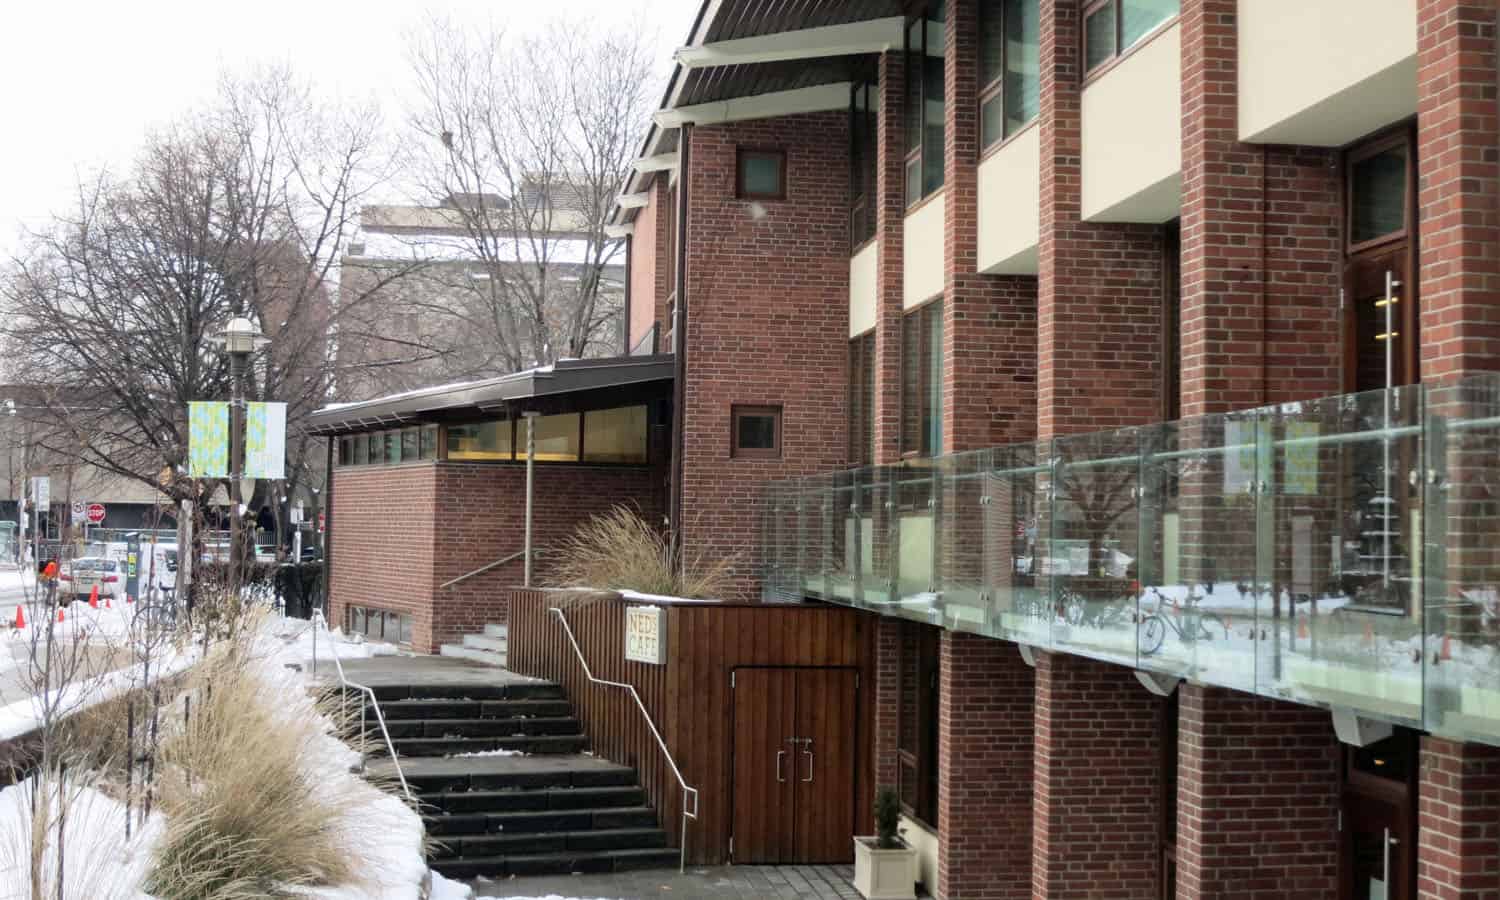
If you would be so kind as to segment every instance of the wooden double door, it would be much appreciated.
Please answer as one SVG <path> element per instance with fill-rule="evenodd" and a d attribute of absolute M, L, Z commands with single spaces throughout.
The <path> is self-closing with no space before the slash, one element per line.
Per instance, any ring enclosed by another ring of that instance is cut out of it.
<path fill-rule="evenodd" d="M 732 672 L 733 728 L 731 859 L 738 864 L 846 862 L 851 859 L 855 813 L 858 671 L 846 668 L 737 668 Z"/>

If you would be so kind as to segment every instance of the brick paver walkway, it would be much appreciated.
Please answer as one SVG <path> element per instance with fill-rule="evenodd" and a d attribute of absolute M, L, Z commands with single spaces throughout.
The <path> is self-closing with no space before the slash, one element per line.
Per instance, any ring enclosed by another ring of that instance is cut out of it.
<path fill-rule="evenodd" d="M 482 879 L 470 883 L 480 897 L 519 898 L 544 898 L 551 896 L 589 900 L 639 900 L 643 898 L 671 898 L 675 900 L 857 900 L 859 895 L 852 885 L 852 865 L 831 866 L 742 866 L 691 868 L 683 875 L 671 870 L 650 870 L 598 875 L 540 876 L 491 881 Z"/>

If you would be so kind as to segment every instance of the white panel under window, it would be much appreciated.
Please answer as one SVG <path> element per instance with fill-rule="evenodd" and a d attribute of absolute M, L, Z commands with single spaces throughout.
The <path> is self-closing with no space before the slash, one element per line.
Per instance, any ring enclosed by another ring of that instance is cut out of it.
<path fill-rule="evenodd" d="M 849 337 L 854 337 L 876 327 L 878 253 L 877 242 L 869 242 L 850 260 Z"/>
<path fill-rule="evenodd" d="M 928 200 L 905 218 L 903 228 L 903 308 L 910 309 L 938 296 L 943 290 L 944 229 L 946 193 Z"/>
<path fill-rule="evenodd" d="M 1181 71 L 1180 24 L 1174 24 L 1142 45 L 1083 89 L 1082 98 L 1082 216 L 1088 221 L 1161 223 L 1179 216 L 1181 196 Z"/>

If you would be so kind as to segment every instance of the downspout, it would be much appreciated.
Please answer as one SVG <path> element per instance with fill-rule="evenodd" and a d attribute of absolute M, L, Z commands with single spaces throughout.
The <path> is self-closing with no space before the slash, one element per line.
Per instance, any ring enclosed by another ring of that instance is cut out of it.
<path fill-rule="evenodd" d="M 633 236 L 627 233 L 625 240 L 624 289 L 621 329 L 621 356 L 629 356 L 632 350 L 631 333 L 631 298 Z"/>
<path fill-rule="evenodd" d="M 334 489 L 335 482 L 334 473 L 334 453 L 335 435 L 330 435 L 327 442 L 324 499 L 321 511 L 324 517 L 324 527 L 320 536 L 323 548 L 324 582 L 323 612 L 325 619 L 331 606 L 332 583 L 333 541 L 332 537 Z"/>
<path fill-rule="evenodd" d="M 523 586 L 528 588 L 532 587 L 533 555 L 532 549 L 533 537 L 534 484 L 534 424 L 539 413 L 531 410 L 522 413 L 527 425 L 526 445 L 525 514 L 523 548 L 524 561 Z"/>
<path fill-rule="evenodd" d="M 674 567 L 680 566 L 683 506 L 683 458 L 685 438 L 685 402 L 687 367 L 687 331 L 688 327 L 686 277 L 690 166 L 690 143 L 692 124 L 683 124 L 679 131 L 678 184 L 676 203 L 676 225 L 674 290 L 675 296 L 672 350 L 674 357 L 673 413 L 673 440 L 671 464 L 671 496 L 669 510 L 669 524 L 671 544 L 675 551 Z"/>

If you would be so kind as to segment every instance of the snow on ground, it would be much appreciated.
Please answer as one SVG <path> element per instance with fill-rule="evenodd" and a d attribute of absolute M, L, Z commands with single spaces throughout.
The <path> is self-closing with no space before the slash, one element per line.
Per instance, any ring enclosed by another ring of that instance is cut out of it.
<path fill-rule="evenodd" d="M 9 871 L 28 865 L 32 828 L 31 803 L 33 792 L 39 789 L 46 798 L 38 804 L 42 809 L 51 806 L 50 820 L 56 822 L 61 792 L 67 795 L 62 846 L 64 863 L 63 880 L 64 897 L 85 900 L 150 900 L 137 889 L 147 875 L 150 848 L 161 832 L 160 815 L 154 815 L 127 841 L 124 837 L 125 805 L 85 783 L 68 781 L 61 786 L 28 778 L 0 792 L 0 900 L 19 900 L 29 880 L 8 876 Z M 55 839 L 48 843 L 44 864 L 45 871 L 56 874 L 58 845 Z M 55 883 L 48 895 L 54 896 Z"/>

